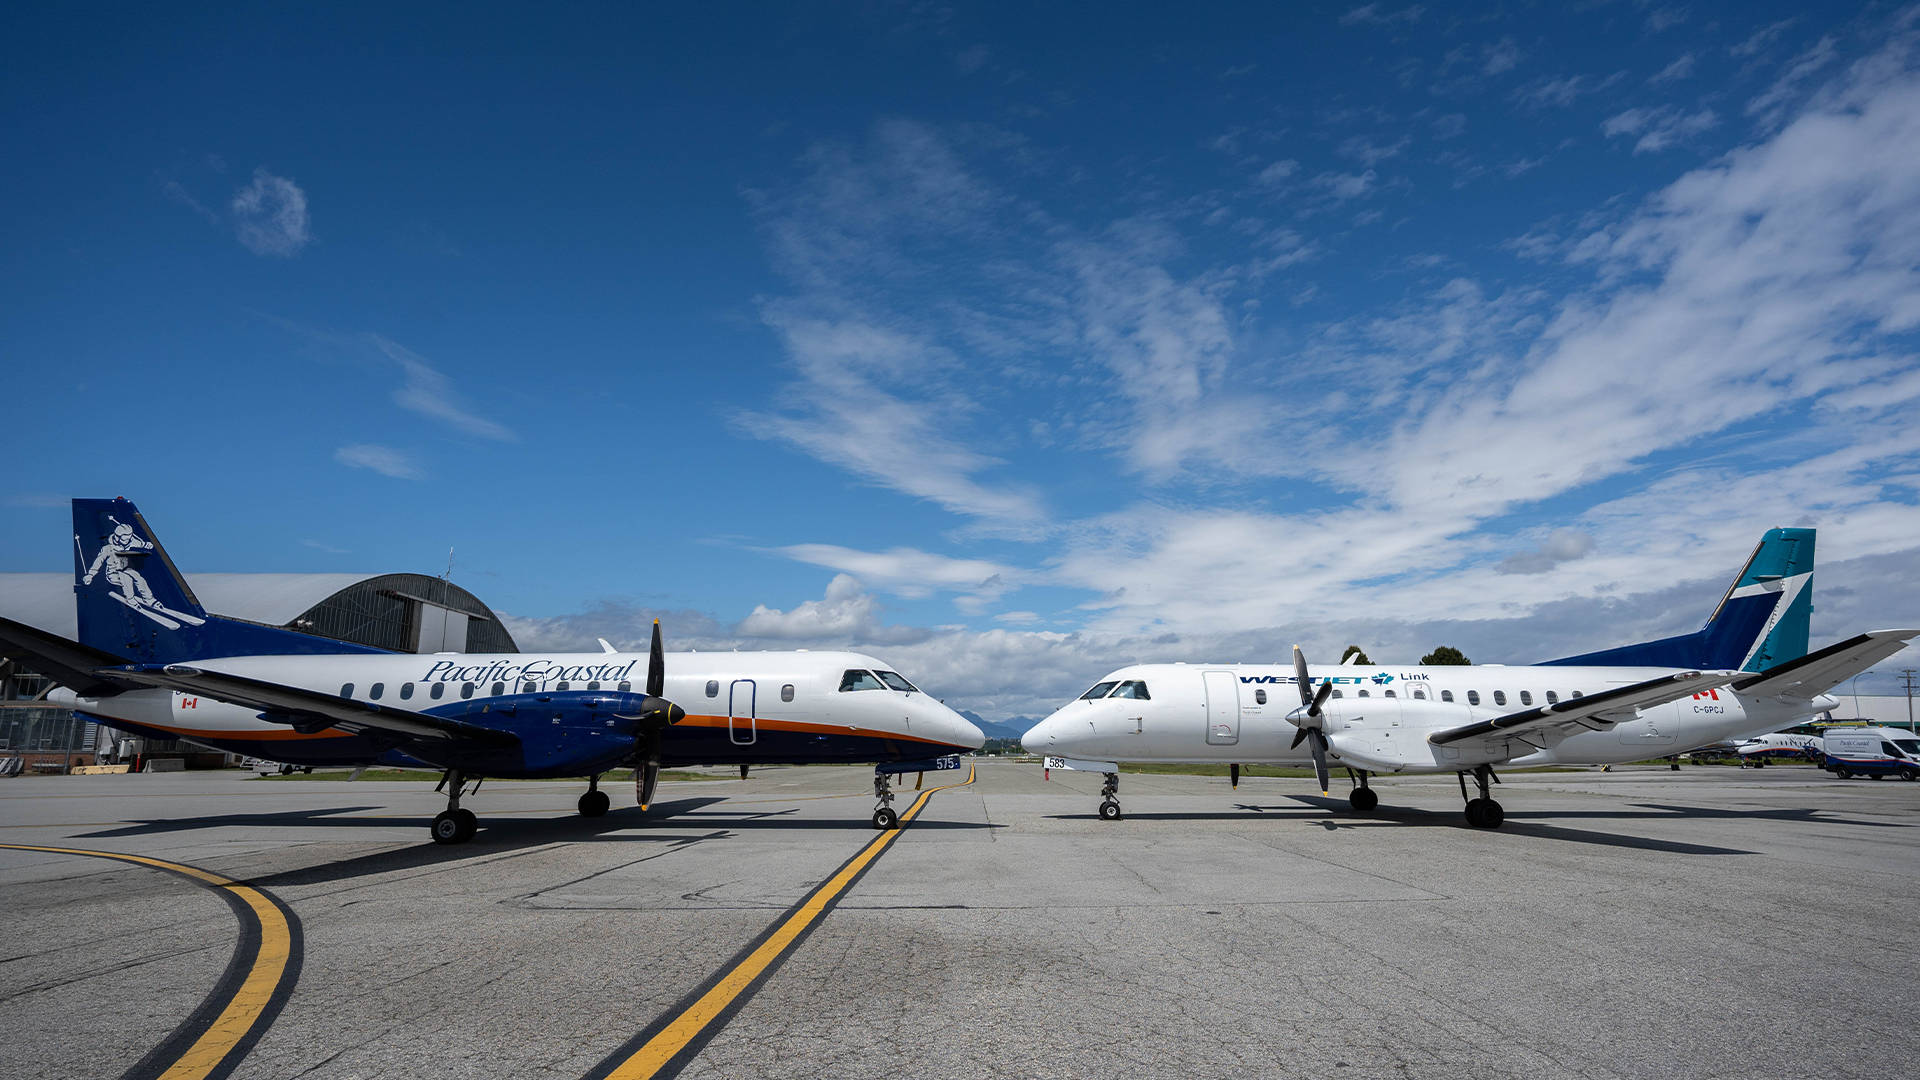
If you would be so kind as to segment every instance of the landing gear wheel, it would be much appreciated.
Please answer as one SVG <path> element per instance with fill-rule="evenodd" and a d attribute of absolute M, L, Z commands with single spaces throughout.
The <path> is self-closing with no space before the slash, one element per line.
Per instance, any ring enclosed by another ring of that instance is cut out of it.
<path fill-rule="evenodd" d="M 1116 801 L 1110 799 L 1100 803 L 1099 814 L 1102 820 L 1111 821 L 1121 820 L 1122 812 L 1120 804 Z"/>
<path fill-rule="evenodd" d="M 460 834 L 457 842 L 465 842 L 472 839 L 477 831 L 477 817 L 472 811 L 463 808 L 453 811 L 460 824 Z"/>
<path fill-rule="evenodd" d="M 1378 805 L 1379 799 L 1377 794 L 1371 788 L 1363 787 L 1356 787 L 1350 792 L 1349 799 L 1350 806 L 1355 812 L 1366 813 L 1373 811 Z"/>
<path fill-rule="evenodd" d="M 874 811 L 872 818 L 873 827 L 877 830 L 884 831 L 896 828 L 898 821 L 898 815 L 891 807 L 883 806 Z"/>
<path fill-rule="evenodd" d="M 1498 828 L 1504 822 L 1504 811 L 1500 804 L 1490 798 L 1475 798 L 1466 804 L 1466 818 L 1471 827 L 1489 829 Z"/>
<path fill-rule="evenodd" d="M 468 824 L 466 819 L 471 817 L 470 811 L 442 811 L 433 820 L 430 832 L 435 843 L 448 845 L 466 842 L 473 834 L 473 827 Z"/>
<path fill-rule="evenodd" d="M 610 807 L 610 798 L 604 791 L 592 790 L 582 794 L 578 802 L 578 813 L 584 817 L 595 818 L 605 815 Z"/>

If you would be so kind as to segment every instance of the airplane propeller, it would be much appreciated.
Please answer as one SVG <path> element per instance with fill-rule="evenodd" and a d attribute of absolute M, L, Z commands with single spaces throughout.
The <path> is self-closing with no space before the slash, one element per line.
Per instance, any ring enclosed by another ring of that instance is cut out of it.
<path fill-rule="evenodd" d="M 659 620 L 655 619 L 653 626 L 645 688 L 646 694 L 639 717 L 645 725 L 645 739 L 640 765 L 635 772 L 636 799 L 643 811 L 650 806 L 657 784 L 660 767 L 661 734 L 665 727 L 678 722 L 687 715 L 682 708 L 664 698 L 665 675 L 663 642 Z"/>
<path fill-rule="evenodd" d="M 1298 644 L 1293 646 L 1293 659 L 1302 705 L 1286 717 L 1299 728 L 1290 746 L 1295 749 L 1304 741 L 1309 742 L 1316 774 L 1324 795 L 1330 791 L 1329 772 L 1326 756 L 1328 744 L 1322 707 L 1334 688 L 1330 680 L 1323 681 L 1317 692 L 1310 690 L 1307 663 Z"/>

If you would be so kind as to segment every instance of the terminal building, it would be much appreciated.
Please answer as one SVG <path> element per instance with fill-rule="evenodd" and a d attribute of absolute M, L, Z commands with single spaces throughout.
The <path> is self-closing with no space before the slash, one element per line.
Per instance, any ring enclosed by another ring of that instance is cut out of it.
<path fill-rule="evenodd" d="M 202 574 L 190 579 L 195 593 L 208 611 L 229 617 L 397 652 L 515 653 L 519 649 L 501 620 L 471 592 L 446 580 L 420 574 L 396 573 L 371 576 L 335 574 Z M 215 767 L 231 763 L 230 756 L 185 742 L 136 739 L 75 717 L 70 710 L 43 703 L 51 682 L 17 660 L 0 658 L 0 767 L 10 771 L 62 772 L 101 761 L 179 761 L 182 766 Z M 77 637 L 72 575 L 64 573 L 34 574 L 0 574 L 0 613 L 66 638 Z"/>

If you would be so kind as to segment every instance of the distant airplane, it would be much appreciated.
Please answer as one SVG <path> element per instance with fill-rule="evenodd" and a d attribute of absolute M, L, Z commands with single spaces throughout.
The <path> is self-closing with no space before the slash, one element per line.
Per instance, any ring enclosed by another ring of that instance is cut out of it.
<path fill-rule="evenodd" d="M 1617 763 L 1674 755 L 1698 746 L 1779 730 L 1835 706 L 1824 692 L 1902 649 L 1920 630 L 1873 630 L 1807 655 L 1815 530 L 1775 528 L 1766 534 L 1699 632 L 1527 666 L 1309 666 L 1296 645 L 1292 665 L 1141 664 L 1116 670 L 1023 736 L 1024 748 L 1048 758 L 1046 766 L 1104 772 L 1101 817 L 1117 820 L 1118 762 L 1211 762 L 1228 764 L 1236 784 L 1242 763 L 1312 765 L 1326 794 L 1330 762 L 1345 767 L 1354 781 L 1349 805 L 1363 814 L 1379 804 L 1369 782 L 1374 773 L 1457 773 L 1469 824 L 1492 829 L 1503 823 L 1504 809 L 1489 795 L 1495 767 Z"/>
<path fill-rule="evenodd" d="M 78 642 L 0 617 L 0 653 L 23 661 L 64 687 L 47 698 L 111 728 L 296 765 L 384 765 L 439 768 L 449 803 L 431 826 L 436 843 L 461 843 L 473 837 L 478 821 L 460 802 L 470 780 L 587 777 L 577 809 L 587 817 L 601 816 L 611 803 L 597 782 L 606 771 L 632 765 L 641 809 L 649 807 L 662 766 L 876 762 L 874 827 L 894 827 L 892 775 L 959 767 L 958 755 L 982 746 L 981 730 L 874 657 L 850 652 L 665 653 L 657 620 L 649 653 L 515 654 L 393 653 L 205 612 L 135 506 L 126 499 L 73 501 Z"/>
<path fill-rule="evenodd" d="M 1762 767 L 1769 759 L 1785 758 L 1824 759 L 1824 739 L 1818 735 L 1777 732 L 1740 740 L 1733 744 L 1733 750 L 1741 756 L 1743 765 L 1751 762 Z"/>

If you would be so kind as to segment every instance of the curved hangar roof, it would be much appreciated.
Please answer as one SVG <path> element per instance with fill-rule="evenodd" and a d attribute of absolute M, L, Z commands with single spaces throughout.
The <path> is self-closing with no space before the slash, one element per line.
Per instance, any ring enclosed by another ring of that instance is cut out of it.
<path fill-rule="evenodd" d="M 192 575 L 188 581 L 204 608 L 213 613 L 405 653 L 447 651 L 501 653 L 518 652 L 517 645 L 497 616 L 471 592 L 438 578 L 409 572 L 379 575 L 331 574 L 210 573 Z M 70 638 L 77 636 L 71 574 L 61 573 L 0 573 L 0 614 Z"/>

